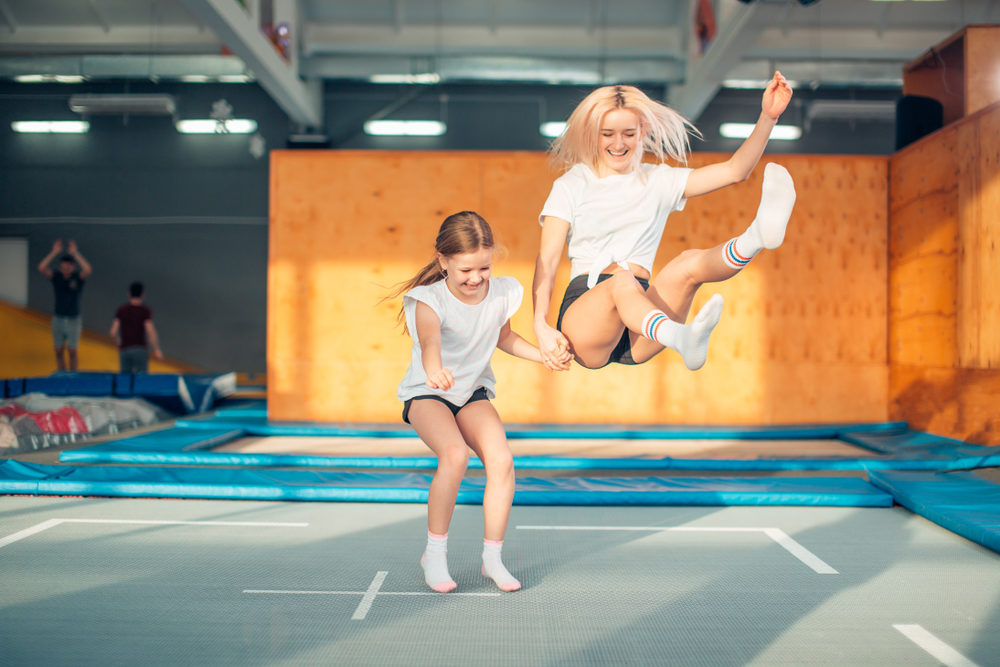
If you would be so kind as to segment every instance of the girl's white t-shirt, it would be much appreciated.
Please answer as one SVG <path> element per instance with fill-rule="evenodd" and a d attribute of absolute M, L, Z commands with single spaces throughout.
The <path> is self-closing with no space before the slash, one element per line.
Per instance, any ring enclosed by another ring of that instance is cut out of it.
<path fill-rule="evenodd" d="M 490 398 L 495 397 L 496 380 L 489 362 L 497 344 L 502 327 L 519 308 L 523 297 L 523 288 L 517 280 L 511 277 L 490 277 L 487 295 L 480 303 L 473 305 L 465 304 L 449 291 L 444 279 L 430 285 L 413 288 L 403 296 L 403 307 L 407 328 L 413 338 L 410 366 L 397 391 L 398 400 L 405 401 L 420 395 L 436 395 L 458 406 L 464 405 L 479 386 L 485 388 Z M 424 303 L 434 311 L 441 323 L 441 346 L 442 366 L 453 374 L 455 382 L 449 391 L 429 388 L 425 383 L 427 378 L 422 361 L 422 352 L 416 332 L 416 305 L 419 301 Z"/>
<path fill-rule="evenodd" d="M 674 167 L 664 164 L 641 163 L 638 168 L 626 174 L 614 174 L 600 179 L 587 165 L 578 164 L 554 181 L 551 191 L 539 217 L 539 223 L 546 216 L 558 217 L 570 223 L 567 243 L 572 275 L 590 274 L 589 287 L 602 269 L 614 263 L 624 266 L 631 263 L 644 267 L 651 273 L 654 259 L 663 234 L 667 217 L 671 212 L 682 210 L 687 202 L 683 195 L 691 169 Z"/>

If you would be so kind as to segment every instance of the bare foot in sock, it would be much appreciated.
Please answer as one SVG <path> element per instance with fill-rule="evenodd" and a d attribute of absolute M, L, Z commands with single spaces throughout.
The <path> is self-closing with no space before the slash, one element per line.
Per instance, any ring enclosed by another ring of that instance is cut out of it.
<path fill-rule="evenodd" d="M 445 553 L 437 553 L 428 551 L 424 553 L 421 558 L 420 563 L 424 571 L 426 584 L 433 590 L 440 593 L 447 593 L 456 589 L 457 585 L 448 572 L 447 562 Z"/>
<path fill-rule="evenodd" d="M 763 248 L 774 249 L 779 247 L 783 241 L 787 224 L 793 209 L 796 197 L 793 180 L 785 168 L 775 163 L 768 163 L 765 167 L 763 179 L 761 200 L 753 226 L 758 234 Z"/>
<path fill-rule="evenodd" d="M 724 303 L 723 297 L 718 293 L 711 297 L 697 314 L 689 326 L 687 325 L 683 342 L 679 350 L 688 369 L 697 370 L 706 363 L 710 335 L 720 320 Z"/>

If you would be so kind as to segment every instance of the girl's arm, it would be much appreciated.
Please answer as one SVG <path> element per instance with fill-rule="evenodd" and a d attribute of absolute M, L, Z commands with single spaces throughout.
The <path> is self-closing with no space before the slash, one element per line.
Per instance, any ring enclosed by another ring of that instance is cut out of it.
<path fill-rule="evenodd" d="M 570 226 L 568 221 L 546 215 L 543 222 L 539 251 L 537 258 L 532 287 L 532 292 L 534 315 L 534 330 L 541 354 L 543 363 L 549 370 L 568 370 L 571 357 L 568 342 L 563 334 L 548 324 L 547 320 L 551 303 L 556 275 Z"/>
<path fill-rule="evenodd" d="M 532 361 L 543 363 L 542 355 L 537 348 L 511 329 L 509 319 L 501 329 L 497 344 L 497 348 L 513 356 Z"/>
<path fill-rule="evenodd" d="M 780 72 L 776 72 L 764 92 L 762 102 L 762 111 L 751 134 L 727 161 L 704 166 L 693 170 L 689 175 L 684 195 L 687 198 L 704 194 L 747 179 L 764 152 L 772 130 L 791 99 L 792 91 L 786 80 Z"/>
<path fill-rule="evenodd" d="M 428 306 L 422 302 L 417 302 L 415 315 L 416 325 L 416 335 L 421 347 L 422 363 L 427 378 L 426 383 L 428 387 L 437 389 L 448 390 L 454 385 L 454 379 L 450 371 L 442 367 L 441 352 L 441 339 L 440 320 L 435 312 Z"/>

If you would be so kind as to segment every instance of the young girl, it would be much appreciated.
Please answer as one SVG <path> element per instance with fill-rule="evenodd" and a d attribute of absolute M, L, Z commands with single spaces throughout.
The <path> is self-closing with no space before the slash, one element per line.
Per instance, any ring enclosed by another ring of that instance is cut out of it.
<path fill-rule="evenodd" d="M 481 572 L 504 591 L 517 591 L 521 586 L 501 562 L 501 549 L 514 494 L 515 480 L 512 457 L 501 420 L 489 400 L 494 397 L 495 379 L 489 362 L 495 348 L 524 359 L 541 362 L 539 350 L 511 330 L 509 319 L 520 306 L 524 290 L 513 277 L 491 277 L 494 238 L 489 224 L 477 213 L 466 211 L 451 215 L 442 222 L 435 244 L 436 257 L 393 295 L 405 294 L 400 315 L 414 340 L 409 368 L 397 391 L 398 398 L 404 402 L 403 417 L 438 458 L 438 466 L 429 490 L 427 546 L 421 560 L 427 586 L 444 594 L 458 587 L 447 568 L 447 535 L 460 484 L 467 467 L 470 448 L 481 460 L 487 473 L 483 500 L 484 538 Z"/>
<path fill-rule="evenodd" d="M 760 249 L 774 249 L 781 245 L 796 196 L 789 172 L 775 163 L 765 166 L 763 191 L 756 218 L 743 234 L 711 249 L 687 250 L 671 261 L 654 278 L 652 265 L 669 213 L 683 209 L 686 200 L 747 179 L 760 158 L 776 121 L 787 106 L 793 92 L 778 71 L 764 91 L 760 116 L 752 133 L 728 160 L 694 169 L 672 167 L 664 163 L 667 158 L 686 163 L 688 131 L 697 131 L 680 115 L 631 86 L 608 86 L 595 90 L 580 103 L 569 118 L 564 134 L 553 143 L 551 155 L 568 169 L 554 184 L 540 215 L 542 232 L 533 285 L 535 309 L 534 328 L 544 364 L 552 369 L 569 367 L 570 351 L 584 367 L 599 368 L 611 363 L 636 364 L 645 362 L 668 346 L 680 353 L 689 369 L 695 370 L 705 363 L 710 334 L 721 317 L 722 297 L 714 294 L 689 325 L 684 326 L 697 288 L 703 283 L 723 281 L 737 274 Z M 553 328 L 548 322 L 554 281 L 563 250 L 567 242 L 572 276 Z M 642 163 L 644 151 L 655 155 L 658 164 Z"/>

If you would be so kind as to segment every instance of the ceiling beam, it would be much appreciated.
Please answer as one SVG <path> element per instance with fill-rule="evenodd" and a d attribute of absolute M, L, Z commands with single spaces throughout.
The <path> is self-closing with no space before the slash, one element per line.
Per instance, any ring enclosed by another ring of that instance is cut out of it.
<path fill-rule="evenodd" d="M 782 5 L 758 3 L 749 4 L 738 3 L 730 7 L 717 34 L 702 57 L 690 57 L 684 84 L 670 88 L 668 94 L 669 104 L 686 118 L 696 120 L 720 88 L 729 71 L 741 61 L 746 53 L 755 45 L 761 33 L 768 27 L 776 24 Z"/>
<path fill-rule="evenodd" d="M 182 0 L 183 4 L 217 36 L 235 54 L 242 59 L 261 85 L 294 122 L 311 127 L 322 127 L 323 121 L 321 81 L 303 82 L 289 63 L 283 58 L 261 32 L 260 28 L 234 0 Z"/>
<path fill-rule="evenodd" d="M 331 54 L 356 55 L 468 56 L 597 57 L 608 51 L 618 57 L 682 58 L 682 29 L 678 27 L 612 27 L 601 30 L 600 40 L 585 26 L 531 26 L 451 25 L 433 26 L 408 24 L 404 26 L 321 23 L 313 22 L 306 25 L 303 40 L 303 54 L 307 56 Z"/>

